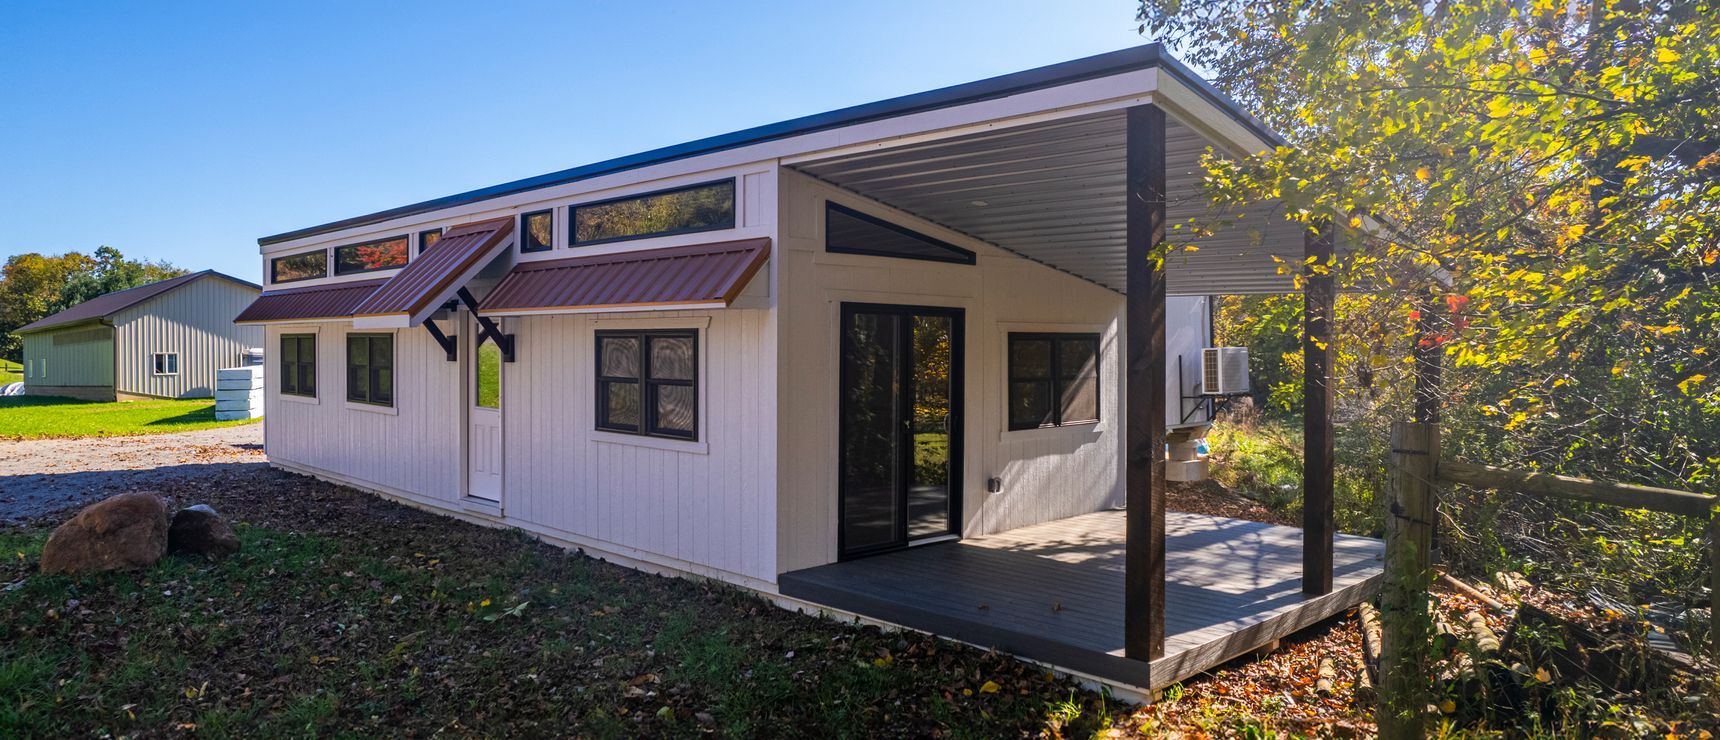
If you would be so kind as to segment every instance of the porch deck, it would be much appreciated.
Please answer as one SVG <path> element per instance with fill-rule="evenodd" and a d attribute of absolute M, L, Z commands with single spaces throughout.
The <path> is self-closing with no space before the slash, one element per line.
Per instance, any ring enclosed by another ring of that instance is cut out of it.
<path fill-rule="evenodd" d="M 1168 512 L 1166 521 L 1165 656 L 1148 665 L 1124 657 L 1124 511 L 1100 512 L 955 542 L 936 544 L 783 574 L 778 588 L 785 595 L 1009 653 L 1132 687 L 1157 689 L 1209 669 L 1354 606 L 1378 589 L 1383 542 L 1370 538 L 1337 534 L 1334 549 L 1334 589 L 1328 596 L 1310 597 L 1301 594 L 1302 536 L 1301 529 L 1198 514 Z"/>

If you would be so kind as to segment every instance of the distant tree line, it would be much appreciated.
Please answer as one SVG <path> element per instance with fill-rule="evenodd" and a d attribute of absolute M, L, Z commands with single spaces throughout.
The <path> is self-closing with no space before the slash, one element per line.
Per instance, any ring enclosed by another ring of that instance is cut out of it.
<path fill-rule="evenodd" d="M 0 358 L 21 361 L 22 341 L 14 332 L 20 327 L 98 296 L 185 274 L 189 272 L 166 261 L 147 261 L 126 258 L 119 250 L 108 246 L 100 246 L 91 256 L 74 250 L 57 256 L 33 252 L 11 256 L 0 270 Z"/>

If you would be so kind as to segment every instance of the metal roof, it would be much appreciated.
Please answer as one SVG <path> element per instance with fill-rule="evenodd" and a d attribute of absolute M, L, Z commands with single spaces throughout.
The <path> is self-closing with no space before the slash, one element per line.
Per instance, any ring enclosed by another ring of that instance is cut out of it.
<path fill-rule="evenodd" d="M 502 248 L 510 244 L 508 238 L 513 232 L 515 221 L 514 217 L 503 217 L 455 227 L 444 234 L 436 244 L 424 252 L 353 309 L 354 316 L 404 315 L 415 316 L 446 300 L 476 270 L 480 268 Z"/>
<path fill-rule="evenodd" d="M 64 310 L 18 328 L 13 333 L 36 332 L 61 326 L 104 319 L 116 313 L 205 277 L 217 277 L 261 291 L 261 286 L 212 270 L 204 270 L 98 296 Z"/>
<path fill-rule="evenodd" d="M 235 323 L 260 323 L 290 321 L 339 319 L 352 317 L 355 308 L 388 280 L 382 278 L 360 281 L 265 291 L 235 319 Z"/>
<path fill-rule="evenodd" d="M 1006 75 L 784 121 L 542 175 L 261 238 L 258 245 L 266 246 L 538 189 L 570 183 L 599 176 L 800 135 L 992 99 L 1155 67 L 1179 80 L 1249 130 L 1271 143 L 1282 143 L 1282 139 L 1163 50 L 1162 44 L 1154 43 Z"/>
<path fill-rule="evenodd" d="M 770 238 L 760 238 L 518 264 L 480 304 L 479 313 L 530 313 L 549 310 L 637 308 L 726 305 L 732 302 L 764 264 L 770 252 Z"/>

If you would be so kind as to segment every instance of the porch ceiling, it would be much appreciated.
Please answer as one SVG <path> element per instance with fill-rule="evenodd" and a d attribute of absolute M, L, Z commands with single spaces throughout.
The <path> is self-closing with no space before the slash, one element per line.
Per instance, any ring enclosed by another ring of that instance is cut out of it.
<path fill-rule="evenodd" d="M 1125 116 L 1122 109 L 1080 117 L 1032 124 L 842 155 L 793 165 L 799 171 L 1122 293 L 1125 283 Z M 1170 293 L 1191 295 L 1292 292 L 1291 276 L 1279 274 L 1275 254 L 1295 263 L 1303 253 L 1303 228 L 1267 207 L 1235 219 L 1218 233 L 1193 241 L 1199 250 L 1174 253 L 1166 271 Z M 1175 243 L 1191 243 L 1175 226 L 1209 212 L 1199 188 L 1203 174 L 1198 162 L 1210 142 L 1173 117 L 1168 120 L 1166 138 L 1169 237 Z"/>

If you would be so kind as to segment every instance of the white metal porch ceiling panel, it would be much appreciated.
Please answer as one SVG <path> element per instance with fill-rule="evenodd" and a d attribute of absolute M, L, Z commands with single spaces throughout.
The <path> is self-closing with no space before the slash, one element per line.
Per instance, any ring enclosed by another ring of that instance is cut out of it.
<path fill-rule="evenodd" d="M 1090 116 L 1003 129 L 834 157 L 795 165 L 799 171 L 1117 291 L 1125 286 L 1125 112 L 1114 111 Z M 1232 226 L 1192 242 L 1197 250 L 1174 252 L 1168 264 L 1168 287 L 1173 294 L 1279 293 L 1292 291 L 1291 277 L 1279 274 L 1275 254 L 1295 264 L 1303 250 L 1302 226 L 1265 212 L 1232 219 Z M 1167 124 L 1168 220 L 1173 227 L 1209 210 L 1199 188 L 1204 174 L 1198 163 L 1209 142 L 1173 118 Z M 1192 243 L 1173 228 L 1169 237 L 1175 243 Z"/>

